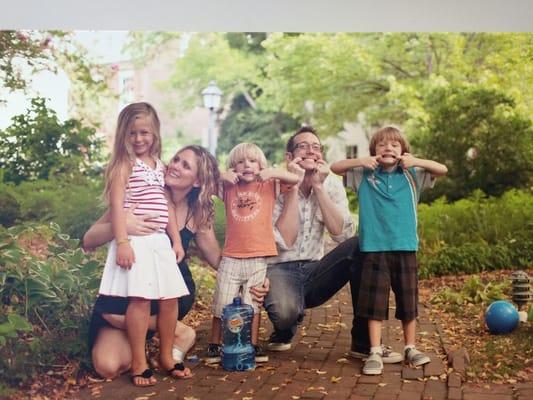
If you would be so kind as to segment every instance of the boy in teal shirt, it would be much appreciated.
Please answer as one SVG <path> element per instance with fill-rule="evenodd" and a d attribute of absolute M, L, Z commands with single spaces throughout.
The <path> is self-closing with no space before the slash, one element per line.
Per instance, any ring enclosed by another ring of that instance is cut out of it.
<path fill-rule="evenodd" d="M 370 355 L 363 366 L 363 373 L 369 375 L 382 374 L 383 364 L 381 356 L 381 329 L 382 321 L 388 318 L 389 291 L 392 286 L 396 301 L 396 318 L 402 321 L 405 344 L 405 360 L 415 367 L 430 362 L 430 358 L 415 348 L 416 318 L 418 314 L 418 278 L 416 256 L 418 245 L 416 208 L 421 191 L 434 185 L 435 177 L 447 174 L 447 167 L 437 162 L 414 157 L 409 152 L 409 144 L 400 130 L 392 126 L 388 126 L 376 132 L 370 142 L 370 156 L 339 161 L 331 165 L 331 170 L 339 175 L 347 174 L 347 185 L 357 191 L 359 200 L 359 236 L 362 259 L 361 284 L 358 298 L 356 315 L 369 319 Z"/>

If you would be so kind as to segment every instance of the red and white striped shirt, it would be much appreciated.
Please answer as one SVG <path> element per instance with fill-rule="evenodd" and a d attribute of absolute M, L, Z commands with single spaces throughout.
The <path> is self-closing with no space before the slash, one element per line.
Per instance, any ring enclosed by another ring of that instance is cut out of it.
<path fill-rule="evenodd" d="M 151 213 L 159 213 L 158 217 L 147 220 L 159 224 L 159 231 L 164 232 L 168 223 L 168 206 L 164 190 L 164 176 L 165 168 L 163 164 L 160 160 L 156 160 L 156 167 L 153 169 L 137 158 L 128 181 L 124 205 L 124 209 L 126 210 L 133 205 L 138 204 L 133 215 L 145 215 Z"/>

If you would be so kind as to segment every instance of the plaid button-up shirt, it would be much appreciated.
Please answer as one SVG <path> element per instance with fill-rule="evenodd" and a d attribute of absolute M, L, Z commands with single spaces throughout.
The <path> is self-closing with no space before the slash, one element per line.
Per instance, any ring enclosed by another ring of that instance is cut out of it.
<path fill-rule="evenodd" d="M 312 190 L 307 199 L 302 193 L 298 192 L 299 215 L 294 217 L 299 219 L 299 230 L 294 244 L 291 248 L 287 246 L 275 225 L 281 213 L 284 203 L 284 194 L 279 195 L 276 202 L 273 215 L 274 234 L 278 250 L 278 256 L 271 257 L 267 259 L 268 264 L 300 260 L 318 260 L 322 258 L 324 254 L 324 234 L 326 230 L 321 210 L 315 194 Z M 343 217 L 343 227 L 340 235 L 330 235 L 335 242 L 340 243 L 353 236 L 355 228 L 353 219 L 348 206 L 348 200 L 343 186 L 341 180 L 334 176 L 328 175 L 323 184 L 325 191 L 332 201 L 340 211 Z"/>

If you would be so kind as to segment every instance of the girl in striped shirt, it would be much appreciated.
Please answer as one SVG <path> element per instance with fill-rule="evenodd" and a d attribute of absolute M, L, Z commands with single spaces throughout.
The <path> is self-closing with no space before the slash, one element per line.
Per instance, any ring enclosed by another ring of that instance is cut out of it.
<path fill-rule="evenodd" d="M 165 167 L 159 159 L 161 151 L 160 124 L 156 111 L 150 104 L 142 102 L 128 105 L 119 114 L 112 157 L 106 171 L 106 185 L 104 195 L 110 207 L 112 229 L 115 239 L 110 243 L 108 255 L 99 291 L 101 295 L 128 297 L 129 303 L 125 318 L 128 337 L 132 353 L 131 380 L 135 386 L 148 386 L 156 383 L 152 370 L 148 367 L 145 351 L 145 344 L 150 312 L 150 300 L 159 300 L 159 311 L 157 323 L 160 339 L 160 362 L 171 377 L 184 377 L 182 364 L 175 364 L 171 354 L 177 317 L 177 298 L 189 294 L 183 278 L 175 263 L 183 258 L 184 254 L 173 209 L 167 198 L 164 187 L 164 177 Z M 135 214 L 140 215 L 157 213 L 157 217 L 151 220 L 159 225 L 158 232 L 145 236 L 128 236 L 126 231 L 125 212 L 133 204 L 137 205 Z"/>

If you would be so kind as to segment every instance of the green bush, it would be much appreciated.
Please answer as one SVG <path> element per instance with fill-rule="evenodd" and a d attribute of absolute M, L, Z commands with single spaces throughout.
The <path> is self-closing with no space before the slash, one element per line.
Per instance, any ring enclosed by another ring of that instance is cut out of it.
<path fill-rule="evenodd" d="M 54 222 L 61 226 L 64 232 L 74 238 L 81 238 L 90 225 L 103 213 L 103 209 L 100 205 L 100 195 L 102 191 L 102 184 L 83 176 L 69 177 L 59 177 L 46 180 L 27 181 L 11 188 L 11 193 L 18 203 L 20 207 L 18 218 L 21 222 Z M 0 212 L 0 219 L 9 218 L 9 214 L 2 208 Z"/>
<path fill-rule="evenodd" d="M 448 168 L 448 173 L 433 190 L 425 192 L 422 199 L 433 200 L 444 195 L 452 201 L 468 197 L 474 190 L 479 189 L 492 196 L 499 196 L 511 188 L 528 188 L 533 183 L 531 171 L 533 167 L 533 125 L 529 116 L 520 114 L 513 99 L 502 91 L 480 85 L 463 84 L 463 85 L 440 85 L 426 94 L 423 101 L 426 114 L 419 119 L 413 131 L 412 146 L 428 159 L 441 160 Z"/>
<path fill-rule="evenodd" d="M 0 225 L 7 227 L 12 226 L 16 220 L 20 218 L 20 205 L 13 194 L 13 190 L 9 186 L 0 184 Z"/>
<path fill-rule="evenodd" d="M 441 198 L 430 205 L 424 204 L 419 205 L 419 234 L 421 239 L 419 253 L 420 273 L 421 277 L 458 273 L 474 273 L 505 268 L 514 268 L 530 267 L 533 250 L 533 224 L 529 222 L 533 213 L 533 197 L 531 191 L 510 190 L 500 197 L 486 197 L 478 190 L 468 198 L 448 204 Z"/>
<path fill-rule="evenodd" d="M 78 361 L 88 366 L 87 343 L 87 333 L 90 311 L 95 298 L 101 275 L 101 262 L 85 254 L 78 246 L 78 242 L 61 233 L 55 223 L 48 227 L 33 225 L 20 226 L 0 230 L 0 374 L 3 384 L 14 385 L 29 380 L 39 371 L 53 365 L 63 364 L 67 361 Z"/>
<path fill-rule="evenodd" d="M 447 288 L 440 291 L 432 298 L 431 302 L 435 304 L 437 303 L 460 306 L 468 303 L 471 304 L 478 304 L 487 305 L 497 300 L 502 300 L 507 297 L 506 292 L 510 286 L 510 282 L 507 280 L 498 283 L 490 282 L 485 283 L 479 276 L 474 275 L 466 281 L 459 291 L 454 290 Z"/>

